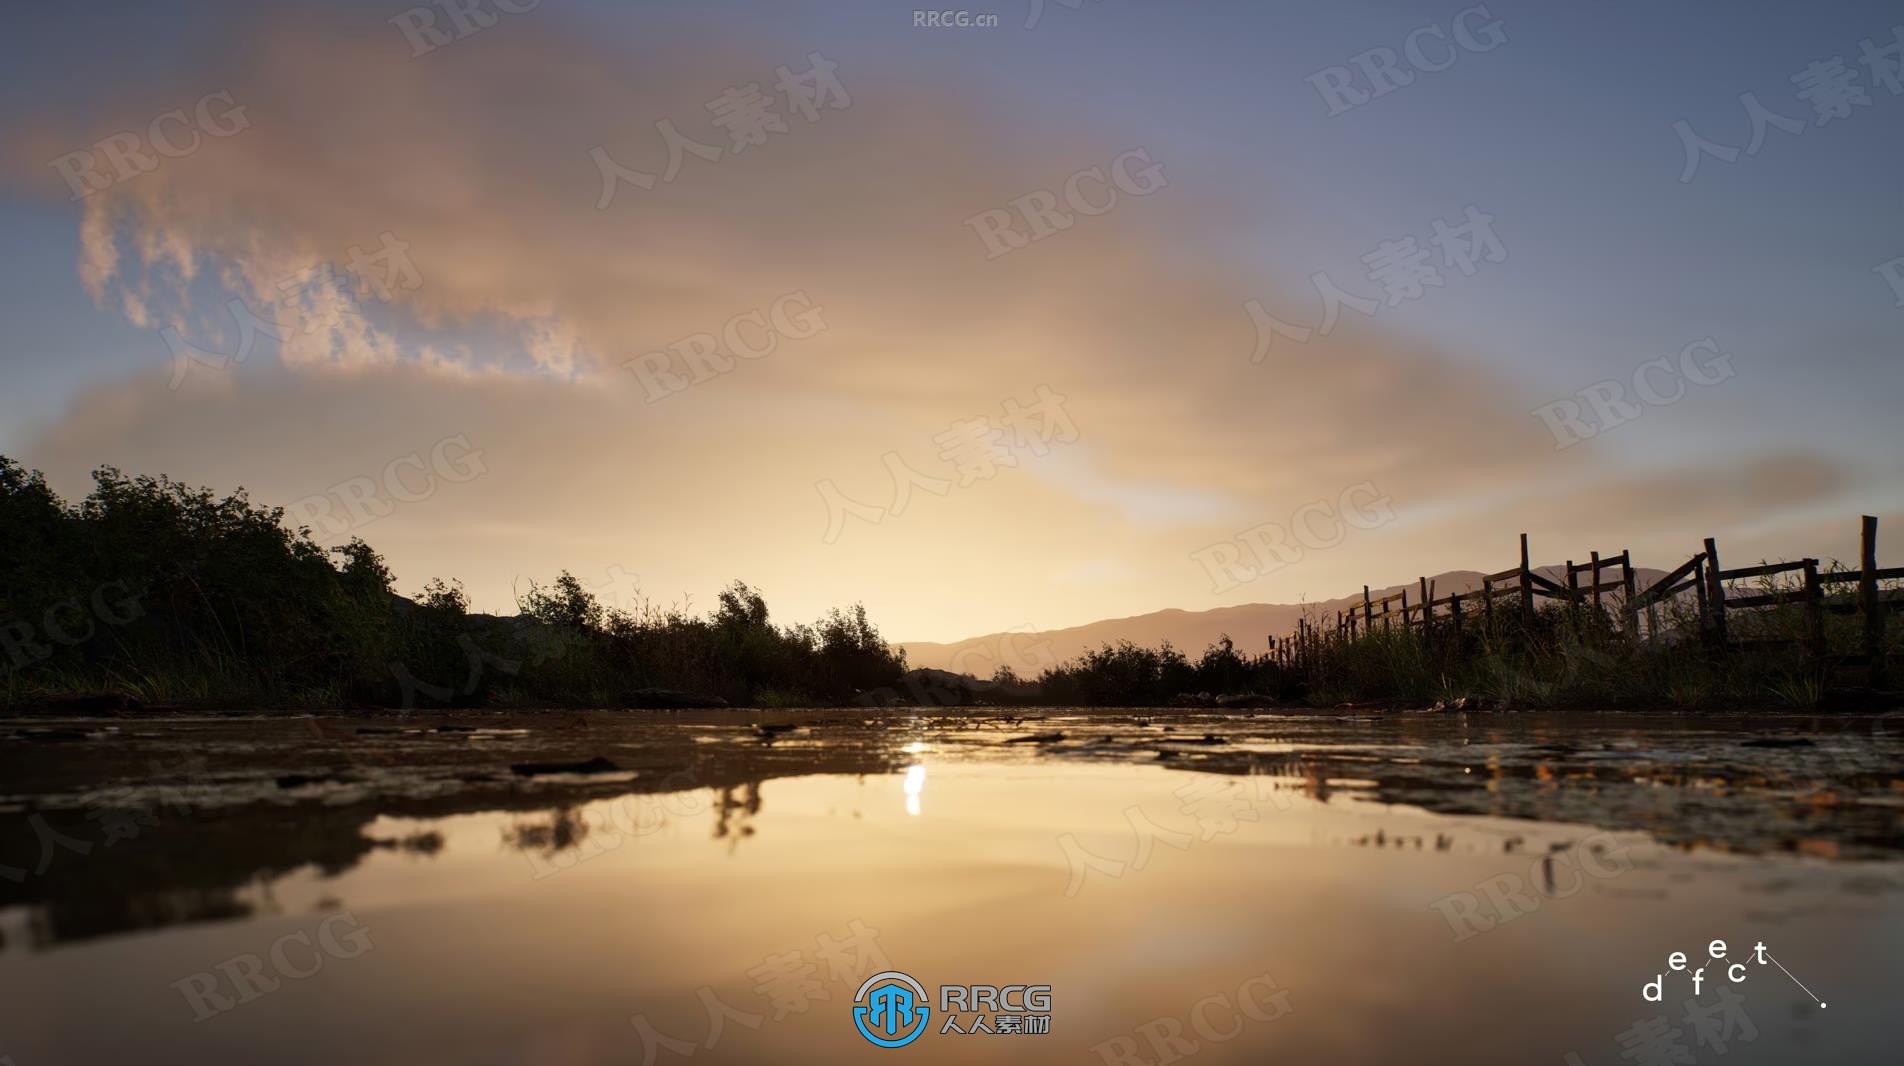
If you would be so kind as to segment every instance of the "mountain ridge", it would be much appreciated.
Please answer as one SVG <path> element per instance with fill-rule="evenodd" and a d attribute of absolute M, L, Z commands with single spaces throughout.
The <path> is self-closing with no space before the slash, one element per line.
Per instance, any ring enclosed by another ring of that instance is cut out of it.
<path fill-rule="evenodd" d="M 1045 668 L 1077 658 L 1101 646 L 1127 640 L 1142 646 L 1156 646 L 1167 641 L 1191 658 L 1227 634 L 1241 651 L 1253 654 L 1265 651 L 1269 635 L 1281 636 L 1293 630 L 1306 611 L 1313 617 L 1333 619 L 1335 612 L 1363 599 L 1361 590 L 1348 595 L 1307 603 L 1251 603 L 1212 608 L 1200 611 L 1172 608 L 1046 630 L 1015 630 L 989 633 L 953 642 L 908 641 L 894 643 L 905 650 L 909 667 L 948 670 L 988 678 L 999 666 L 1009 666 L 1020 678 L 1034 677 Z M 1480 590 L 1485 573 L 1472 570 L 1453 570 L 1429 577 L 1435 598 Z M 1375 599 L 1408 589 L 1412 605 L 1419 581 L 1369 589 Z M 1534 567 L 1534 572 L 1564 586 L 1566 575 L 1564 563 Z M 1641 589 L 1664 576 L 1664 570 L 1635 567 L 1635 583 Z"/>

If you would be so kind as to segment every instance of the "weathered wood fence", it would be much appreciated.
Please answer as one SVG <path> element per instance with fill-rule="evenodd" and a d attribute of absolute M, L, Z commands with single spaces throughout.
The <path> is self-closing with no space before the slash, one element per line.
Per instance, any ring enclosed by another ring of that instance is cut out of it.
<path fill-rule="evenodd" d="M 1630 552 L 1591 553 L 1587 562 L 1566 561 L 1564 585 L 1531 568 L 1527 534 L 1520 535 L 1520 558 L 1517 566 L 1483 576 L 1480 590 L 1435 597 L 1434 581 L 1420 577 L 1412 599 L 1408 588 L 1377 598 L 1365 584 L 1361 602 L 1336 611 L 1332 624 L 1300 619 L 1296 630 L 1280 638 L 1269 636 L 1269 652 L 1283 667 L 1306 673 L 1324 646 L 1399 627 L 1462 637 L 1470 632 L 1491 633 L 1511 616 L 1532 627 L 1538 600 L 1558 601 L 1578 620 L 1588 610 L 1635 642 L 1663 634 L 1658 615 L 1661 607 L 1691 593 L 1700 635 L 1718 650 L 1791 643 L 1790 639 L 1736 639 L 1731 636 L 1730 613 L 1801 603 L 1806 611 L 1805 652 L 1817 661 L 1826 659 L 1824 616 L 1828 613 L 1863 614 L 1861 650 L 1831 657 L 1836 664 L 1867 665 L 1872 687 L 1884 687 L 1884 642 L 1889 613 L 1904 608 L 1904 588 L 1882 589 L 1879 582 L 1904 579 L 1904 567 L 1881 569 L 1876 564 L 1877 517 L 1862 516 L 1859 568 L 1825 574 L 1816 558 L 1723 570 L 1715 540 L 1707 537 L 1700 552 L 1643 589 L 1637 587 Z M 1758 578 L 1775 586 L 1784 575 L 1802 575 L 1800 585 L 1750 594 L 1729 594 L 1726 582 Z M 1845 603 L 1828 600 L 1828 586 L 1857 582 L 1856 599 Z"/>

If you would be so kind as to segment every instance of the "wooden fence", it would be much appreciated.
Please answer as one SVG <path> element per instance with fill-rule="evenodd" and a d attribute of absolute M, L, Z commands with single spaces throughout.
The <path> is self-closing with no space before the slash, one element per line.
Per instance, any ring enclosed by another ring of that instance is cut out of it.
<path fill-rule="evenodd" d="M 1826 660 L 1824 615 L 1832 612 L 1863 615 L 1861 651 L 1832 657 L 1835 663 L 1867 665 L 1872 687 L 1884 687 L 1884 641 L 1889 612 L 1904 608 L 1904 589 L 1880 589 L 1880 582 L 1904 579 L 1904 567 L 1881 569 L 1876 565 L 1877 518 L 1863 516 L 1858 570 L 1822 573 L 1817 558 L 1723 570 L 1714 538 L 1705 538 L 1702 551 L 1643 589 L 1637 587 L 1629 550 L 1605 555 L 1595 550 L 1584 563 L 1566 561 L 1564 585 L 1531 568 L 1527 536 L 1521 533 L 1519 565 L 1482 577 L 1481 589 L 1437 598 L 1432 580 L 1420 577 L 1411 603 L 1409 587 L 1376 599 L 1365 584 L 1361 602 L 1336 611 L 1332 623 L 1317 624 L 1304 617 L 1288 636 L 1268 638 L 1270 654 L 1284 668 L 1307 673 L 1324 645 L 1398 627 L 1461 637 L 1473 631 L 1492 633 L 1504 614 L 1532 626 L 1538 600 L 1558 601 L 1578 620 L 1586 610 L 1617 628 L 1629 640 L 1657 639 L 1663 631 L 1657 614 L 1662 606 L 1691 593 L 1700 635 L 1717 649 L 1734 649 L 1791 642 L 1786 639 L 1733 639 L 1728 618 L 1730 613 L 1791 604 L 1804 604 L 1808 623 L 1801 642 L 1814 660 Z M 1757 578 L 1776 586 L 1784 575 L 1802 576 L 1800 585 L 1752 594 L 1729 594 L 1725 582 Z M 1829 602 L 1827 587 L 1857 582 L 1856 598 L 1851 602 Z"/>

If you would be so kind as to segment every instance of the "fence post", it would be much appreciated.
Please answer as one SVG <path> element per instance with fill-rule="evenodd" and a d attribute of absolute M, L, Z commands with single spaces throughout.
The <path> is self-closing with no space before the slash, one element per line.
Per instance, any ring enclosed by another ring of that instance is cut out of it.
<path fill-rule="evenodd" d="M 1884 638 L 1887 606 L 1879 596 L 1876 558 L 1877 516 L 1862 516 L 1861 530 L 1859 598 L 1864 616 L 1863 641 L 1868 666 L 1870 686 L 1875 689 L 1885 688 Z"/>
<path fill-rule="evenodd" d="M 1406 632 L 1410 624 L 1410 608 L 1408 600 L 1408 592 L 1405 587 L 1401 592 L 1401 597 L 1400 601 L 1401 607 L 1401 617 L 1404 632 Z"/>
<path fill-rule="evenodd" d="M 1711 625 L 1706 580 L 1707 558 L 1703 552 L 1694 559 L 1693 585 L 1695 590 L 1700 633 L 1701 639 L 1709 639 Z"/>
<path fill-rule="evenodd" d="M 1493 617 L 1493 604 L 1492 583 L 1491 579 L 1483 578 L 1483 585 L 1483 622 L 1485 635 L 1491 639 L 1493 633 L 1494 624 Z"/>
<path fill-rule="evenodd" d="M 1826 651 L 1824 623 L 1822 605 L 1822 587 L 1819 580 L 1818 559 L 1805 559 L 1805 591 L 1809 652 L 1815 666 L 1822 666 Z"/>
<path fill-rule="evenodd" d="M 1363 601 L 1364 627 L 1366 634 L 1373 635 L 1373 621 L 1371 599 L 1369 586 L 1365 585 Z"/>
<path fill-rule="evenodd" d="M 1521 607 L 1524 624 L 1531 634 L 1534 613 L 1528 539 L 1528 535 L 1524 532 L 1520 536 L 1520 565 Z"/>
<path fill-rule="evenodd" d="M 1425 576 L 1419 577 L 1422 609 L 1422 631 L 1425 638 L 1430 635 L 1432 619 L 1432 593 Z"/>
<path fill-rule="evenodd" d="M 1623 612 L 1625 616 L 1625 628 L 1631 640 L 1637 644 L 1639 638 L 1638 610 L 1635 602 L 1635 578 L 1631 560 L 1630 548 L 1623 550 L 1623 579 Z"/>
<path fill-rule="evenodd" d="M 1573 560 L 1569 558 L 1566 562 L 1567 580 L 1567 588 L 1569 593 L 1568 606 L 1568 618 L 1577 625 L 1579 618 L 1579 610 L 1580 600 L 1577 577 Z"/>
<path fill-rule="evenodd" d="M 1714 538 L 1704 538 L 1704 545 L 1707 564 L 1705 574 L 1707 607 L 1711 614 L 1712 634 L 1721 650 L 1728 646 L 1728 641 L 1722 572 Z"/>
<path fill-rule="evenodd" d="M 1592 603 L 1596 617 L 1595 621 L 1596 627 L 1603 618 L 1600 582 L 1601 569 L 1599 552 L 1594 550 L 1591 554 L 1592 580 Z"/>
<path fill-rule="evenodd" d="M 1453 631 L 1458 642 L 1462 632 L 1461 600 L 1462 594 L 1456 593 L 1450 596 L 1450 614 Z"/>

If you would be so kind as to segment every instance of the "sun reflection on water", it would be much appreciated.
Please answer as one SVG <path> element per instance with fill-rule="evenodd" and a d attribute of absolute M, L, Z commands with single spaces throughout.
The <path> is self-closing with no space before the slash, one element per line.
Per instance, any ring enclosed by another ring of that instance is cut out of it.
<path fill-rule="evenodd" d="M 925 783 L 926 769 L 923 765 L 915 764 L 907 768 L 902 786 L 906 797 L 906 808 L 908 815 L 916 817 L 921 813 L 921 802 L 920 797 Z"/>

